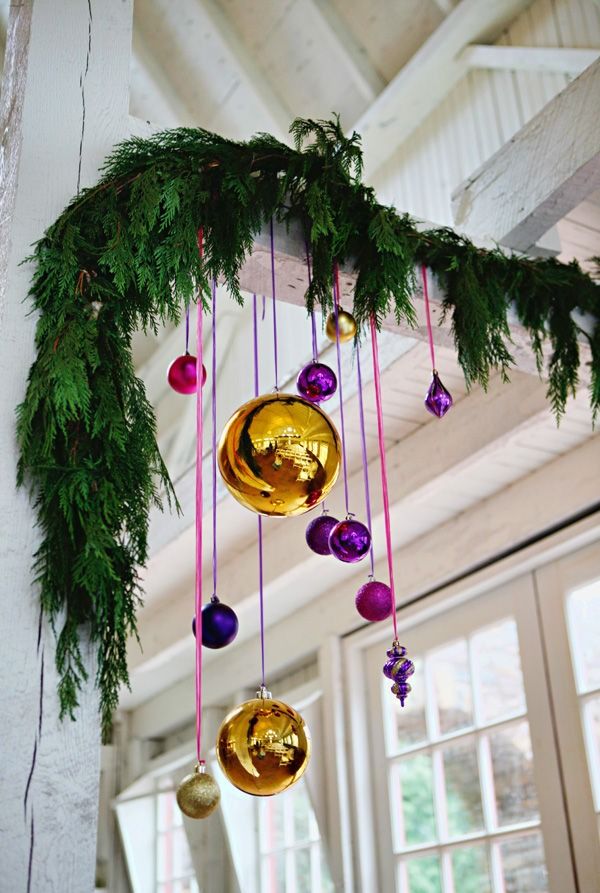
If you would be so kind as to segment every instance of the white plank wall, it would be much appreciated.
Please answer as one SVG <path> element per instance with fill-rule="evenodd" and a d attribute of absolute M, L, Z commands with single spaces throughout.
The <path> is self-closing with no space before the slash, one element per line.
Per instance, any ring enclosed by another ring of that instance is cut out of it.
<path fill-rule="evenodd" d="M 516 133 L 528 120 L 569 83 L 569 75 L 562 74 L 482 70 L 470 72 L 438 108 L 374 175 L 373 184 L 382 200 L 414 215 L 444 225 L 452 225 L 451 191 Z M 600 47 L 600 6 L 592 0 L 539 0 L 517 18 L 499 42 L 510 45 L 543 47 L 562 46 L 589 48 Z M 593 227 L 600 237 L 600 219 L 594 218 Z"/>

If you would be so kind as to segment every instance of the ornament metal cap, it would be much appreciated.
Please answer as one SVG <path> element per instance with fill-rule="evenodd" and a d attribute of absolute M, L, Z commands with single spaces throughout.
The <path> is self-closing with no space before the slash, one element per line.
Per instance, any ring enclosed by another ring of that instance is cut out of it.
<path fill-rule="evenodd" d="M 267 688 L 264 682 L 256 692 L 257 698 L 264 699 L 272 699 L 272 694 Z"/>

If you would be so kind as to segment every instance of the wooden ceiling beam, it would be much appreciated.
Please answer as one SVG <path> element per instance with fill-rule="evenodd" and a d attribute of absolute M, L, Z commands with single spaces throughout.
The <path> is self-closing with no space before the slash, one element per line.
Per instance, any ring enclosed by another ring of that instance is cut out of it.
<path fill-rule="evenodd" d="M 591 193 L 600 187 L 600 116 L 596 113 L 600 94 L 600 61 L 599 59 L 552 100 L 507 143 L 459 187 L 453 194 L 453 208 L 456 225 L 475 238 L 493 239 L 505 246 L 525 252 L 545 233 Z"/>
<path fill-rule="evenodd" d="M 471 44 L 462 51 L 459 58 L 471 69 L 526 71 L 542 73 L 559 73 L 578 75 L 595 62 L 600 55 L 600 50 L 568 47 L 541 47 L 479 44 Z"/>
<path fill-rule="evenodd" d="M 492 3 L 479 0 L 461 0 L 409 61 L 392 80 L 356 123 L 354 128 L 362 134 L 365 160 L 365 174 L 370 179 L 379 166 L 413 133 L 467 72 L 468 68 L 460 53 L 468 44 L 494 42 L 521 11 L 530 5 L 531 0 L 496 0 Z"/>

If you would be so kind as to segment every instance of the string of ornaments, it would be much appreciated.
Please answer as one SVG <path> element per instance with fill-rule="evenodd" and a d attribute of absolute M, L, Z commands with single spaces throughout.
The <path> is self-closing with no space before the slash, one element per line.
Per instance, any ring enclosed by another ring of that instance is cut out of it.
<path fill-rule="evenodd" d="M 293 707 L 273 697 L 266 684 L 263 528 L 263 517 L 288 517 L 303 514 L 321 504 L 322 512 L 306 527 L 306 544 L 316 555 L 331 556 L 344 564 L 358 563 L 369 555 L 369 572 L 354 601 L 359 615 L 372 623 L 392 617 L 393 637 L 383 669 L 402 707 L 410 691 L 414 666 L 398 637 L 391 527 L 377 330 L 374 317 L 370 326 L 383 512 L 389 583 L 376 579 L 361 356 L 356 321 L 340 304 L 341 294 L 338 264 L 332 270 L 333 311 L 326 320 L 325 333 L 336 349 L 337 372 L 320 361 L 315 318 L 311 310 L 312 361 L 300 370 L 296 381 L 297 395 L 279 391 L 275 269 L 273 227 L 271 221 L 271 264 L 274 382 L 273 392 L 260 394 L 257 299 L 253 295 L 253 336 L 254 396 L 232 414 L 217 440 L 217 339 L 216 280 L 212 284 L 211 429 L 212 539 L 212 595 L 207 605 L 202 602 L 203 492 L 202 480 L 203 389 L 207 376 L 203 361 L 201 300 L 197 317 L 197 357 L 189 354 L 189 307 L 186 311 L 185 353 L 172 362 L 167 373 L 170 386 L 180 394 L 196 394 L 197 443 L 196 450 L 196 564 L 195 613 L 192 624 L 196 651 L 196 725 L 197 761 L 192 773 L 184 778 L 177 791 L 178 805 L 191 818 L 205 818 L 215 810 L 221 797 L 217 783 L 207 771 L 202 754 L 202 648 L 224 648 L 235 640 L 239 625 L 235 611 L 217 596 L 218 566 L 217 533 L 217 466 L 230 495 L 258 516 L 258 579 L 261 679 L 256 696 L 235 707 L 225 718 L 217 734 L 216 755 L 223 774 L 236 788 L 254 796 L 269 796 L 282 792 L 298 781 L 307 768 L 311 747 L 309 731 L 301 715 Z M 342 345 L 354 340 L 366 524 L 358 520 L 350 510 L 342 368 Z M 441 419 L 452 406 L 452 398 L 441 381 L 436 369 L 426 268 L 421 271 L 433 377 L 424 401 L 427 410 Z M 345 516 L 341 521 L 328 513 L 325 502 L 342 469 Z M 340 433 L 320 405 L 339 394 Z M 307 246 L 308 286 L 311 282 L 310 254 Z M 197 241 L 203 258 L 202 230 Z M 202 370 L 199 388 L 197 370 Z"/>

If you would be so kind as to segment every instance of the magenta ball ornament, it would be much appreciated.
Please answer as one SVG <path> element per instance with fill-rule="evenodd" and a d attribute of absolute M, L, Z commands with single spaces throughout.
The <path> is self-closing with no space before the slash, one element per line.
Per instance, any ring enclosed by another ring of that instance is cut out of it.
<path fill-rule="evenodd" d="M 337 379 L 333 370 L 328 366 L 322 363 L 316 362 L 311 362 L 302 369 L 297 378 L 297 390 L 300 395 L 311 402 L 316 403 L 321 403 L 331 398 L 335 393 L 337 389 Z"/>
<path fill-rule="evenodd" d="M 363 523 L 349 516 L 345 520 L 341 521 L 331 530 L 329 540 L 330 553 L 339 560 L 346 563 L 354 563 L 363 559 L 369 550 L 371 542 L 371 535 L 368 529 Z"/>
<path fill-rule="evenodd" d="M 188 395 L 196 392 L 197 386 L 197 376 L 196 372 L 197 364 L 197 358 L 189 353 L 186 353 L 177 357 L 170 365 L 167 374 L 167 379 L 171 388 L 178 393 Z M 204 365 L 202 367 L 202 386 L 205 383 L 207 374 Z"/>
<path fill-rule="evenodd" d="M 365 619 L 371 622 L 377 622 L 388 618 L 392 612 L 392 595 L 390 587 L 384 583 L 371 579 L 358 589 L 355 599 L 355 603 L 358 613 Z"/>
<path fill-rule="evenodd" d="M 217 597 L 213 596 L 208 604 L 204 605 L 202 609 L 202 646 L 218 650 L 232 643 L 238 634 L 239 622 L 236 613 L 232 608 L 220 602 Z M 196 635 L 196 618 L 194 617 L 192 623 L 193 634 Z"/>
<path fill-rule="evenodd" d="M 330 555 L 331 553 L 329 542 L 329 537 L 332 530 L 339 522 L 338 519 L 334 518 L 325 511 L 320 515 L 311 521 L 307 527 L 305 535 L 307 544 L 312 551 L 320 555 Z"/>

